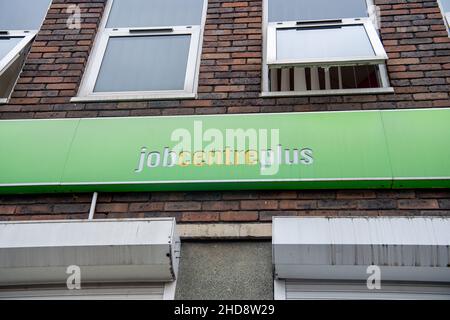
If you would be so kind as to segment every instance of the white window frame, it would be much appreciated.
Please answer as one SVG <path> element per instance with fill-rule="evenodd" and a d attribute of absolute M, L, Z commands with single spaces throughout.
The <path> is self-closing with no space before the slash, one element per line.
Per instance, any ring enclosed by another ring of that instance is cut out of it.
<path fill-rule="evenodd" d="M 358 281 L 344 280 L 338 281 L 323 279 L 309 280 L 301 279 L 276 279 L 274 282 L 274 300 L 288 300 L 287 287 L 290 284 L 294 284 L 300 287 L 305 284 L 305 289 L 297 292 L 297 300 L 396 300 L 450 300 L 447 283 L 412 282 L 390 281 L 381 283 L 381 289 L 375 289 L 371 290 L 364 288 L 366 281 Z"/>
<path fill-rule="evenodd" d="M 8 31 L 5 33 L 0 34 L 0 38 L 17 38 L 24 37 L 4 58 L 0 60 L 0 75 L 4 73 L 4 72 L 18 57 L 24 48 L 30 43 L 37 33 L 37 31 L 19 31 L 16 30 L 12 31 Z"/>
<path fill-rule="evenodd" d="M 30 286 L 22 287 L 21 286 L 8 288 L 9 287 L 0 288 L 0 300 L 112 300 L 175 300 L 175 293 L 176 281 L 161 283 L 124 283 L 102 284 L 82 284 L 81 289 L 76 289 L 70 290 L 64 287 L 56 286 L 51 284 L 47 285 Z M 154 290 L 162 290 L 161 299 L 157 299 Z"/>
<path fill-rule="evenodd" d="M 178 99 L 182 98 L 191 99 L 195 99 L 198 85 L 198 80 L 203 33 L 206 16 L 208 1 L 204 0 L 201 25 L 183 26 L 163 26 L 144 28 L 108 28 L 106 27 L 112 8 L 114 0 L 108 0 L 104 16 L 95 41 L 94 47 L 88 62 L 80 87 L 77 97 L 71 99 L 72 102 L 94 101 L 126 101 L 166 99 Z M 97 80 L 103 59 L 110 38 L 116 37 L 151 36 L 159 36 L 168 36 L 177 35 L 190 35 L 190 43 L 184 88 L 183 90 L 141 91 L 101 92 L 94 92 L 94 88 Z"/>
<path fill-rule="evenodd" d="M 30 45 L 37 34 L 40 30 L 14 30 L 0 30 L 0 38 L 19 37 L 24 37 L 4 58 L 0 60 L 0 76 L 23 54 L 26 49 L 28 45 Z M 13 89 L 7 98 L 0 98 L 0 103 L 5 104 L 9 102 Z M 50 0 L 47 10 L 45 12 L 44 17 L 40 25 L 42 25 L 49 10 L 52 4 L 52 0 Z M 16 78 L 16 84 L 18 79 L 19 73 Z"/>
<path fill-rule="evenodd" d="M 337 95 L 356 94 L 394 93 L 394 89 L 390 85 L 385 62 L 388 58 L 377 31 L 374 26 L 373 13 L 371 9 L 373 5 L 373 0 L 366 0 L 368 11 L 368 17 L 363 17 L 351 19 L 339 19 L 333 20 L 311 21 L 299 20 L 302 24 L 297 24 L 298 21 L 273 22 L 269 22 L 269 0 L 263 0 L 263 59 L 262 82 L 262 90 L 261 97 L 307 96 Z M 314 59 L 299 61 L 277 61 L 276 56 L 276 30 L 283 28 L 296 28 L 317 26 L 348 25 L 359 25 L 364 25 L 364 26 L 375 53 L 375 57 L 360 57 L 360 59 L 351 58 L 332 61 L 324 59 Z M 378 65 L 380 78 L 381 87 L 377 88 L 335 89 L 300 91 L 270 91 L 269 84 L 269 70 L 272 68 L 287 66 L 294 67 L 306 67 L 310 66 L 317 67 L 342 66 L 349 65 L 356 65 L 359 64 L 373 64 Z"/>
<path fill-rule="evenodd" d="M 0 80 L 3 75 L 26 51 L 29 46 L 36 35 L 38 31 L 7 31 L 7 33 L 1 34 L 0 38 L 7 38 L 24 37 L 4 58 L 0 60 Z M 11 90 L 6 98 L 0 98 L 0 103 L 5 104 L 9 102 L 13 90 Z M 16 75 L 13 89 L 18 80 L 19 74 Z M 23 62 L 21 68 L 21 70 L 23 66 Z"/>
<path fill-rule="evenodd" d="M 444 22 L 446 26 L 448 32 L 450 37 L 450 12 L 445 12 L 444 7 L 442 3 L 442 0 L 438 0 L 438 4 L 440 8 L 441 12 L 442 13 Z"/>
<path fill-rule="evenodd" d="M 301 24 L 294 22 L 269 23 L 267 34 L 268 34 L 267 61 L 269 68 L 275 67 L 277 68 L 285 66 L 289 67 L 328 66 L 337 66 L 365 64 L 377 64 L 384 63 L 388 58 L 382 44 L 372 23 L 369 19 L 343 19 L 342 22 L 332 22 L 310 23 L 306 22 Z M 322 58 L 323 59 L 313 59 L 285 60 L 277 59 L 277 30 L 287 29 L 318 28 L 326 26 L 332 27 L 335 26 L 363 26 L 367 34 L 369 40 L 376 56 L 367 56 L 347 58 L 340 58 L 335 60 Z"/>
<path fill-rule="evenodd" d="M 25 30 L 21 31 L 15 30 L 7 31 L 1 34 L 0 33 L 0 38 L 7 38 L 24 37 L 5 57 L 0 60 L 0 77 L 7 71 L 9 67 L 13 64 L 19 59 L 36 35 L 38 31 L 27 31 Z M 0 103 L 4 104 L 8 103 L 11 96 L 13 90 L 12 89 L 7 98 L 0 98 Z M 18 79 L 18 74 L 15 81 L 16 83 Z"/>

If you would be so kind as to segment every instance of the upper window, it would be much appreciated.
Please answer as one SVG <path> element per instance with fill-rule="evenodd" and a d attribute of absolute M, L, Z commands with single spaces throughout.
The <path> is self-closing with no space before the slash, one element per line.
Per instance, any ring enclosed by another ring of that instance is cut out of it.
<path fill-rule="evenodd" d="M 335 19 L 358 18 L 368 17 L 368 12 L 366 2 L 359 0 L 341 0 L 337 1 L 329 0 L 269 0 L 268 12 L 269 22 L 291 21 L 326 20 Z"/>
<path fill-rule="evenodd" d="M 364 0 L 266 0 L 266 29 L 264 92 L 270 92 L 270 95 L 358 93 L 385 90 L 389 87 L 385 65 L 387 55 L 380 40 L 371 16 L 369 4 Z"/>
<path fill-rule="evenodd" d="M 194 97 L 197 83 L 202 27 L 204 23 L 206 8 L 206 0 L 109 0 L 102 27 L 100 31 L 81 86 L 78 99 L 97 100 L 119 100 L 152 99 Z"/>
<path fill-rule="evenodd" d="M 439 0 L 442 12 L 443 12 L 444 19 L 446 23 L 447 28 L 450 32 L 450 0 Z"/>
<path fill-rule="evenodd" d="M 6 102 L 10 95 L 22 67 L 27 52 L 32 40 L 37 33 L 44 19 L 52 0 L 0 0 L 0 102 Z"/>

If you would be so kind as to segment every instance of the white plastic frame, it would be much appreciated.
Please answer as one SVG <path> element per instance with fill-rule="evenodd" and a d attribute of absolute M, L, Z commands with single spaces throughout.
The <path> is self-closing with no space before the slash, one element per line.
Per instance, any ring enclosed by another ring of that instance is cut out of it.
<path fill-rule="evenodd" d="M 24 49 L 32 42 L 34 38 L 37 34 L 39 30 L 1 30 L 3 31 L 7 31 L 7 34 L 0 35 L 1 38 L 8 37 L 6 38 L 15 37 L 24 37 L 4 58 L 0 60 L 0 76 L 16 61 L 23 52 Z M 47 14 L 52 4 L 52 0 L 50 0 L 48 4 L 47 10 L 45 12 L 44 18 L 41 23 L 41 27 L 44 21 Z M 0 98 L 0 103 L 4 104 L 8 103 L 10 97 L 5 98 Z M 17 82 L 18 78 L 18 74 L 15 81 Z M 11 95 L 12 91 L 8 94 Z"/>
<path fill-rule="evenodd" d="M 21 53 L 24 48 L 30 43 L 37 33 L 36 31 L 9 31 L 8 34 L 0 35 L 0 38 L 17 38 L 24 37 L 4 58 L 0 60 L 0 75 L 4 73 L 4 72 L 17 58 Z"/>
<path fill-rule="evenodd" d="M 290 67 L 323 66 L 340 66 L 347 65 L 370 64 L 377 64 L 384 63 L 388 58 L 388 57 L 380 40 L 373 24 L 369 19 L 343 19 L 342 22 L 304 23 L 299 25 L 295 22 L 286 22 L 270 23 L 268 24 L 267 35 L 268 42 L 267 49 L 267 63 L 269 68 Z M 358 57 L 333 59 L 323 58 L 322 59 L 284 60 L 277 59 L 277 31 L 281 29 L 295 29 L 310 28 L 328 26 L 350 26 L 353 25 L 358 25 L 363 26 L 374 51 L 375 55 Z"/>
<path fill-rule="evenodd" d="M 37 31 L 8 31 L 8 34 L 0 35 L 0 38 L 5 38 L 24 37 L 4 58 L 0 60 L 0 76 L 2 76 L 4 72 L 6 72 L 10 66 L 16 62 L 24 52 L 33 40 L 37 33 Z M 8 103 L 12 90 L 6 98 L 0 98 L 0 104 L 4 104 Z M 18 75 L 17 74 L 15 81 L 16 83 L 18 79 Z"/>
<path fill-rule="evenodd" d="M 162 300 L 175 300 L 175 295 L 176 281 L 161 283 L 132 283 L 90 284 L 82 285 L 81 290 L 69 290 L 65 287 L 55 286 L 54 284 L 30 286 L 19 286 L 11 288 L 6 287 L 0 288 L 0 300 L 108 300 L 112 299 L 117 300 L 154 300 L 155 296 L 148 293 L 148 289 L 154 286 L 163 286 L 163 293 Z"/>
<path fill-rule="evenodd" d="M 208 1 L 204 0 L 201 25 L 185 26 L 166 26 L 146 28 L 105 28 L 107 24 L 114 0 L 109 0 L 107 5 L 100 29 L 84 75 L 81 84 L 77 97 L 70 99 L 74 102 L 81 101 L 138 100 L 165 99 L 196 98 L 196 89 L 198 85 L 198 78 L 202 40 L 201 36 L 203 33 Z M 94 92 L 95 85 L 106 50 L 109 39 L 113 37 L 154 36 L 162 36 L 182 35 L 190 35 L 190 43 L 184 88 L 183 90 L 143 91 L 98 92 Z"/>
<path fill-rule="evenodd" d="M 146 32 L 132 33 L 127 29 L 119 29 L 115 30 L 111 29 L 106 29 L 103 33 L 97 45 L 98 46 L 97 53 L 93 60 L 91 67 L 87 72 L 87 76 L 80 93 L 81 96 L 91 97 L 118 96 L 137 96 L 150 94 L 155 95 L 177 95 L 193 92 L 196 61 L 197 54 L 200 28 L 196 25 L 191 27 L 174 27 L 172 32 Z M 185 79 L 184 90 L 149 91 L 100 92 L 94 92 L 94 89 L 99 73 L 109 40 L 110 38 L 119 37 L 143 37 L 162 36 L 160 35 L 169 37 L 175 35 L 190 35 L 190 44 L 186 74 Z"/>
<path fill-rule="evenodd" d="M 262 90 L 261 97 L 265 97 L 269 98 L 272 97 L 295 96 L 320 96 L 324 95 L 365 94 L 393 93 L 394 89 L 390 85 L 386 66 L 384 63 L 379 64 L 380 74 L 380 79 L 382 87 L 378 88 L 356 89 L 328 90 L 293 91 L 281 91 L 273 92 L 269 90 L 269 68 L 267 59 L 268 45 L 268 35 L 267 35 L 269 23 L 268 12 L 268 0 L 263 0 L 263 37 L 262 35 L 263 43 L 263 53 L 262 76 L 261 82 L 262 84 Z M 373 11 L 370 9 L 374 6 L 373 0 L 366 0 L 366 4 L 368 9 L 368 18 L 361 18 L 364 20 L 372 21 L 377 17 L 373 15 Z"/>
<path fill-rule="evenodd" d="M 442 0 L 438 0 L 438 4 L 442 13 L 445 24 L 450 37 L 450 12 L 445 12 L 444 7 L 443 3 L 442 5 Z"/>

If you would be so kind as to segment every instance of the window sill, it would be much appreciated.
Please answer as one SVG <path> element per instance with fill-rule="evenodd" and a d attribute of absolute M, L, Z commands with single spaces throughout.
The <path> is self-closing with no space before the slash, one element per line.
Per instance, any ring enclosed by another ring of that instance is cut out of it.
<path fill-rule="evenodd" d="M 302 97 L 307 96 L 319 96 L 342 95 L 356 95 L 373 94 L 394 93 L 394 88 L 390 87 L 384 88 L 378 88 L 356 89 L 348 89 L 326 90 L 318 90 L 298 92 L 294 91 L 272 92 L 262 92 L 260 96 L 263 98 L 268 97 L 293 97 L 298 96 Z"/>
<path fill-rule="evenodd" d="M 196 93 L 178 93 L 176 94 L 166 94 L 144 95 L 132 95 L 128 96 L 124 95 L 113 95 L 91 96 L 80 96 L 71 98 L 70 102 L 105 102 L 128 101 L 134 101 L 157 100 L 162 100 L 185 99 L 196 99 Z"/>

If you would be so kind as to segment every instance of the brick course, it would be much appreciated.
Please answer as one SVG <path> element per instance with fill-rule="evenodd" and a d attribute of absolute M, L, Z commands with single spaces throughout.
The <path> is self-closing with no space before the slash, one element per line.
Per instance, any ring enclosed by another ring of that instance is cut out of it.
<path fill-rule="evenodd" d="M 43 26 L 33 44 L 9 104 L 0 106 L 0 119 L 12 119 L 175 115 L 274 112 L 295 112 L 450 107 L 450 41 L 436 0 L 375 0 L 381 11 L 381 37 L 389 58 L 387 65 L 389 75 L 395 94 L 275 98 L 260 98 L 262 59 L 262 1 L 209 0 L 207 19 L 205 28 L 199 79 L 198 99 L 130 102 L 70 103 L 70 98 L 76 94 L 105 8 L 105 0 L 54 0 Z M 194 192 L 99 194 L 96 218 L 106 218 L 175 216 L 179 222 L 248 222 L 269 221 L 273 215 L 311 216 L 450 215 L 450 190 L 323 190 L 319 191 Z M 87 219 L 92 194 L 63 194 L 59 195 L 0 195 L 0 220 L 51 219 Z M 79 4 L 82 12 L 82 30 L 69 30 L 66 26 L 66 7 L 71 4 Z"/>
<path fill-rule="evenodd" d="M 387 66 L 391 82 L 396 94 L 274 98 L 260 98 L 261 86 L 262 52 L 262 1 L 209 0 L 199 78 L 198 100 L 175 100 L 135 102 L 70 103 L 70 98 L 76 94 L 104 10 L 105 0 L 54 0 L 43 26 L 32 47 L 10 103 L 1 107 L 0 119 L 138 116 L 272 112 L 294 112 L 413 108 L 450 107 L 450 41 L 436 0 L 405 1 L 401 0 L 377 0 L 381 15 L 381 37 L 389 58 Z M 82 30 L 69 30 L 65 23 L 67 16 L 66 9 L 69 4 L 79 4 L 82 10 Z"/>
<path fill-rule="evenodd" d="M 141 193 L 103 193 L 99 194 L 95 218 L 136 218 L 170 216 L 176 217 L 179 222 L 187 223 L 194 222 L 261 222 L 269 221 L 274 216 L 422 216 L 450 216 L 450 190 L 431 190 L 369 190 L 281 191 L 187 192 Z M 0 220 L 63 219 L 87 219 L 92 194 L 63 194 L 59 195 L 0 195 Z"/>

